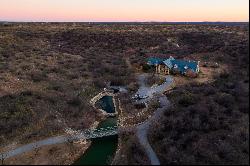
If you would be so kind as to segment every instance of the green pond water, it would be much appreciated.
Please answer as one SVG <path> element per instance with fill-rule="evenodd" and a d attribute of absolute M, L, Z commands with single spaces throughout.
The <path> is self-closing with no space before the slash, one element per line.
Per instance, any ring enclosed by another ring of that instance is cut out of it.
<path fill-rule="evenodd" d="M 115 113 L 115 109 L 113 101 L 113 97 L 111 96 L 105 96 L 103 97 L 99 100 L 96 102 L 97 107 L 98 107 L 104 110 L 108 113 Z"/>
<path fill-rule="evenodd" d="M 91 145 L 86 151 L 83 156 L 82 156 L 73 164 L 76 165 L 107 165 L 111 164 L 111 163 L 116 151 L 118 143 L 118 137 L 116 134 L 115 136 L 111 136 L 100 138 L 92 139 L 92 141 Z M 97 128 L 102 128 L 111 127 L 117 125 L 117 117 L 109 117 L 103 121 L 99 124 Z M 112 102 L 113 103 L 112 97 L 111 96 L 111 101 L 109 97 L 108 100 L 104 100 L 107 102 Z M 106 104 L 110 106 L 112 106 L 112 104 L 110 103 Z M 104 111 L 105 109 L 109 109 L 109 107 L 105 107 Z"/>

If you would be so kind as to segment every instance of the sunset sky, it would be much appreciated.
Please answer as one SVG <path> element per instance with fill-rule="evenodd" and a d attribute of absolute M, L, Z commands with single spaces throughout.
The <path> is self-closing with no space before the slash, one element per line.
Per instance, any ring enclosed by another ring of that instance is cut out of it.
<path fill-rule="evenodd" d="M 85 22 L 94 21 L 178 21 L 188 22 L 195 21 L 249 21 L 249 0 L 0 0 L 0 21 L 73 21 L 81 21 Z"/>

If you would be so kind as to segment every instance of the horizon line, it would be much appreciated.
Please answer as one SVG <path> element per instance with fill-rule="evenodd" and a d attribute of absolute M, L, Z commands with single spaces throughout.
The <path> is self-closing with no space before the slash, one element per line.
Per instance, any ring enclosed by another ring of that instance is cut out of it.
<path fill-rule="evenodd" d="M 29 23 L 136 23 L 134 22 L 143 23 L 249 23 L 249 19 L 248 21 L 14 21 L 0 20 L 0 22 L 10 22 L 16 23 L 20 22 Z"/>

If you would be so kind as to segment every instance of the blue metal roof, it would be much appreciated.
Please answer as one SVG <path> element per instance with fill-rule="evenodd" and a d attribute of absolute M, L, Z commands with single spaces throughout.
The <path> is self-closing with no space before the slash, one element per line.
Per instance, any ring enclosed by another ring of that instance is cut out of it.
<path fill-rule="evenodd" d="M 195 61 L 185 60 L 180 60 L 174 59 L 174 58 L 170 56 L 170 58 L 166 59 L 154 57 L 148 58 L 148 60 L 147 64 L 150 65 L 154 65 L 165 64 L 168 68 L 173 69 L 175 69 L 179 71 L 183 74 L 189 69 L 190 71 L 190 68 L 193 72 L 197 72 L 198 64 L 199 63 Z"/>
<path fill-rule="evenodd" d="M 163 61 L 163 62 L 168 68 L 172 69 L 173 68 L 172 61 L 173 60 L 175 60 L 172 56 L 168 59 Z"/>
<path fill-rule="evenodd" d="M 150 65 L 158 65 L 162 63 L 163 63 L 164 59 L 160 58 L 154 58 L 150 57 L 152 58 L 148 58 L 147 64 Z"/>
<path fill-rule="evenodd" d="M 198 72 L 197 71 L 198 62 L 194 61 L 181 60 L 177 60 L 175 59 L 171 61 L 173 66 L 173 68 L 178 70 L 183 74 L 184 74 L 186 70 L 190 69 L 194 72 Z"/>

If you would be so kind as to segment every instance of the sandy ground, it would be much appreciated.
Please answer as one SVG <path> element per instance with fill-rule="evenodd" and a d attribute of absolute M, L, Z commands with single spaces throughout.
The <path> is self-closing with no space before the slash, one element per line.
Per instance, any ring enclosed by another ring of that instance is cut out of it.
<path fill-rule="evenodd" d="M 200 70 L 201 72 L 197 78 L 191 78 L 179 75 L 174 76 L 174 85 L 176 86 L 180 86 L 191 83 L 192 82 L 204 83 L 208 83 L 214 81 L 214 77 L 217 76 L 228 68 L 228 66 L 224 65 L 220 65 L 220 67 L 218 68 L 204 67 L 200 66 Z"/>
<path fill-rule="evenodd" d="M 0 149 L 2 153 L 3 152 L 5 151 L 8 155 L 10 153 L 14 157 L 10 157 L 4 160 L 4 164 L 7 165 L 46 165 L 59 165 L 57 164 L 64 165 L 68 165 L 74 163 L 80 156 L 84 154 L 85 150 L 90 146 L 91 142 L 92 141 L 82 141 L 84 142 L 79 141 L 74 143 L 68 143 L 68 142 L 63 140 L 67 137 L 59 136 L 57 137 L 51 137 L 47 139 L 28 144 L 26 145 L 20 146 L 14 143 L 9 145 L 4 148 Z M 91 129 L 95 128 L 98 126 L 99 122 L 95 122 L 92 126 Z M 39 148 L 33 148 L 35 143 L 36 144 L 38 143 L 42 145 L 40 146 L 35 146 Z M 31 149 L 28 147 L 32 147 Z M 0 159 L 2 158 L 0 155 Z M 25 147 L 27 146 L 28 148 Z M 14 154 L 17 153 L 19 154 Z"/>
<path fill-rule="evenodd" d="M 70 144 L 70 143 L 45 146 L 22 154 L 5 160 L 4 163 L 6 165 L 69 165 L 74 163 L 74 161 L 78 159 L 85 151 L 90 145 L 90 141 L 85 143 L 87 144 Z"/>

